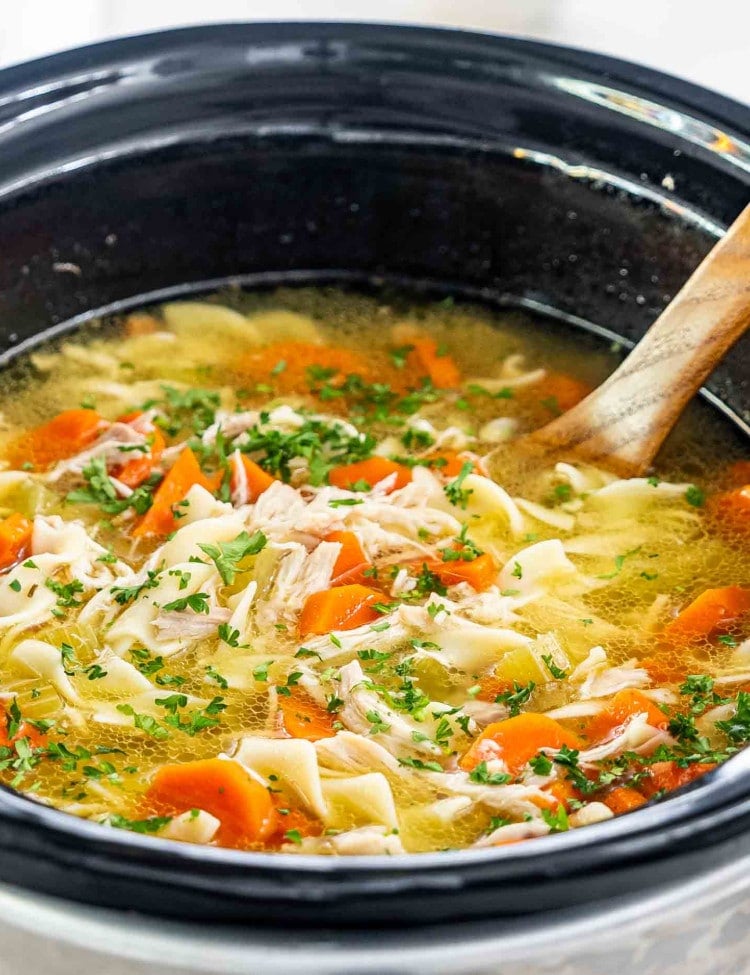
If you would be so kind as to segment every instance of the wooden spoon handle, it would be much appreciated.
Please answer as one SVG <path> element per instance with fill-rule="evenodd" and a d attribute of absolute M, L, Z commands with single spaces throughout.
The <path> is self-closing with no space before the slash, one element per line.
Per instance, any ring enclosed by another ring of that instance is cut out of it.
<path fill-rule="evenodd" d="M 625 476 L 642 472 L 648 467 L 681 412 L 729 348 L 750 325 L 750 206 L 746 207 L 628 357 L 600 387 L 578 405 L 526 439 L 548 450 L 565 448 L 578 460 L 598 462 Z"/>

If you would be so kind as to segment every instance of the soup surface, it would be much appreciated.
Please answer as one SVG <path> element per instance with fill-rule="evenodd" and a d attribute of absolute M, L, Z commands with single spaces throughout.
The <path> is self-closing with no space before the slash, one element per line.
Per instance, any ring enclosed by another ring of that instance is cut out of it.
<path fill-rule="evenodd" d="M 295 853 L 388 854 L 503 845 L 579 827 L 631 811 L 704 774 L 750 739 L 750 471 L 731 429 L 698 405 L 672 438 L 653 477 L 619 481 L 605 471 L 563 463 L 508 492 L 485 475 L 482 457 L 495 446 L 573 406 L 616 365 L 616 354 L 580 333 L 546 330 L 524 316 L 444 303 L 416 307 L 333 291 L 298 290 L 173 303 L 96 326 L 31 355 L 5 376 L 0 451 L 0 778 L 36 800 L 115 828 L 197 843 Z"/>

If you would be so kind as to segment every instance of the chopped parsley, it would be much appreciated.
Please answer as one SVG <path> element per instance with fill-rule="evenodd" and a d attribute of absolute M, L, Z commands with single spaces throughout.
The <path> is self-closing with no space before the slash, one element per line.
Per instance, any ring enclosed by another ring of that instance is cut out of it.
<path fill-rule="evenodd" d="M 371 724 L 370 733 L 372 735 L 388 732 L 392 726 L 389 723 L 385 722 L 378 712 L 373 709 L 368 711 L 366 714 L 366 719 Z"/>
<path fill-rule="evenodd" d="M 181 612 L 189 609 L 198 614 L 209 614 L 209 608 L 208 601 L 210 595 L 201 591 L 187 596 L 178 598 L 162 606 L 163 611 L 172 611 Z"/>
<path fill-rule="evenodd" d="M 481 761 L 469 774 L 469 780 L 475 784 L 479 784 L 497 786 L 504 785 L 512 780 L 512 776 L 507 773 L 490 773 L 488 769 L 486 761 Z"/>
<path fill-rule="evenodd" d="M 542 655 L 542 660 L 550 673 L 555 680 L 564 680 L 567 676 L 567 671 L 559 667 L 555 664 L 551 654 L 547 655 Z"/>
<path fill-rule="evenodd" d="M 131 507 L 139 515 L 145 514 L 151 506 L 153 491 L 162 478 L 159 474 L 152 475 L 148 480 L 131 492 L 127 497 L 121 498 L 118 494 L 114 483 L 108 474 L 104 457 L 95 457 L 83 468 L 82 475 L 86 483 L 85 487 L 73 490 L 66 495 L 66 502 L 73 504 L 97 504 L 106 514 L 119 514 Z"/>
<path fill-rule="evenodd" d="M 143 582 L 131 587 L 127 587 L 113 586 L 110 591 L 115 595 L 115 600 L 119 605 L 124 605 L 137 599 L 143 591 L 155 588 L 159 586 L 158 572 L 153 570 L 147 570 L 147 579 Z"/>
<path fill-rule="evenodd" d="M 443 768 L 438 761 L 426 761 L 419 759 L 410 757 L 408 758 L 398 758 L 399 765 L 424 771 L 443 772 Z"/>
<path fill-rule="evenodd" d="M 222 690 L 226 690 L 229 688 L 229 684 L 226 678 L 219 673 L 212 665 L 207 665 L 205 668 L 206 675 L 218 685 Z"/>
<path fill-rule="evenodd" d="M 546 776 L 551 773 L 553 766 L 552 760 L 546 755 L 540 752 L 536 756 L 529 760 L 529 765 L 536 774 Z"/>
<path fill-rule="evenodd" d="M 536 686 L 535 682 L 531 681 L 523 686 L 514 680 L 513 688 L 502 692 L 495 697 L 495 703 L 501 703 L 506 705 L 509 709 L 511 717 L 517 716 L 520 712 L 522 706 L 528 702 Z"/>
<path fill-rule="evenodd" d="M 56 604 L 58 611 L 55 615 L 62 615 L 61 609 L 68 608 L 79 607 L 82 602 L 75 597 L 84 591 L 83 585 L 79 580 L 75 579 L 68 583 L 64 584 L 50 578 L 45 579 L 45 586 L 57 597 Z"/>
<path fill-rule="evenodd" d="M 567 813 L 563 805 L 559 805 L 555 811 L 547 809 L 542 809 L 542 816 L 545 822 L 550 828 L 550 833 L 557 833 L 567 831 L 570 827 Z"/>
<path fill-rule="evenodd" d="M 623 554 L 617 555 L 614 560 L 615 568 L 611 573 L 603 574 L 598 576 L 599 579 L 606 580 L 612 579 L 616 577 L 620 574 L 627 559 L 637 554 L 641 551 L 642 546 L 638 546 Z"/>
<path fill-rule="evenodd" d="M 702 489 L 695 485 L 689 485 L 685 492 L 685 499 L 689 505 L 699 508 L 703 507 L 705 504 L 705 493 Z"/>
<path fill-rule="evenodd" d="M 224 583 L 231 586 L 234 582 L 237 574 L 240 570 L 239 566 L 243 559 L 249 556 L 259 554 L 267 543 L 267 536 L 261 531 L 257 531 L 251 536 L 244 530 L 234 540 L 227 542 L 220 542 L 216 546 L 199 542 L 198 547 L 213 561 Z"/>
<path fill-rule="evenodd" d="M 460 472 L 457 477 L 444 486 L 443 490 L 447 498 L 452 505 L 465 509 L 468 504 L 469 497 L 473 493 L 472 489 L 464 489 L 462 486 L 465 480 L 473 472 L 473 467 L 472 462 L 468 461 L 463 464 Z"/>
<path fill-rule="evenodd" d="M 172 817 L 168 816 L 164 817 L 153 817 L 137 820 L 129 819 L 122 815 L 113 813 L 106 816 L 106 823 L 110 826 L 116 828 L 143 834 L 154 834 L 159 832 L 165 828 L 172 821 Z"/>

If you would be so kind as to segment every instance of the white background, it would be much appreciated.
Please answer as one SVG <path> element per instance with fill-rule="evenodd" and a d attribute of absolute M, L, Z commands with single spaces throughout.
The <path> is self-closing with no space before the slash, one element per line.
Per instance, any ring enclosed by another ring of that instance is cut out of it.
<path fill-rule="evenodd" d="M 654 66 L 716 89 L 750 104 L 750 0 L 123 0 L 0 0 L 0 64 L 7 64 L 108 37 L 173 26 L 212 21 L 293 19 L 372 20 L 454 25 L 518 34 L 602 51 Z"/>

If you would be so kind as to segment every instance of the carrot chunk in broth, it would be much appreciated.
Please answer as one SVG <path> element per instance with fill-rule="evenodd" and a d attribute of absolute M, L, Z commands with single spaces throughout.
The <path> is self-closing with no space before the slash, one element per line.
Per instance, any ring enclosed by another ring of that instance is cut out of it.
<path fill-rule="evenodd" d="M 271 836 L 277 828 L 277 816 L 268 790 L 249 775 L 243 767 L 234 761 L 217 758 L 165 765 L 158 769 L 148 789 L 147 796 L 154 803 L 176 813 L 198 808 L 220 819 L 221 825 L 217 838 L 220 846 L 250 846 Z"/>
<path fill-rule="evenodd" d="M 141 521 L 134 529 L 132 534 L 137 537 L 150 534 L 165 535 L 177 528 L 178 520 L 176 507 L 194 485 L 198 485 L 211 492 L 217 489 L 218 485 L 216 478 L 210 478 L 203 473 L 191 448 L 185 448 L 156 491 L 152 505 Z"/>
<path fill-rule="evenodd" d="M 0 522 L 0 569 L 5 569 L 19 561 L 27 555 L 30 548 L 33 531 L 33 523 L 19 513 L 15 512 Z"/>
<path fill-rule="evenodd" d="M 564 728 L 560 723 L 542 714 L 528 712 L 489 725 L 475 741 L 459 762 L 462 769 L 471 770 L 480 763 L 501 758 L 511 773 L 517 773 L 542 749 L 559 750 L 564 745 L 574 749 L 582 746 L 578 736 Z"/>
<path fill-rule="evenodd" d="M 710 637 L 723 628 L 729 626 L 750 610 L 750 590 L 735 586 L 716 589 L 708 589 L 702 593 L 680 612 L 678 616 L 665 627 L 662 637 L 670 642 L 689 642 Z"/>
<path fill-rule="evenodd" d="M 74 409 L 63 411 L 47 423 L 26 432 L 8 446 L 5 456 L 13 466 L 31 465 L 34 469 L 45 470 L 57 462 L 65 459 L 77 453 L 93 441 L 108 425 L 101 415 L 92 409 Z"/>
<path fill-rule="evenodd" d="M 335 630 L 349 630 L 377 620 L 380 615 L 372 606 L 382 600 L 382 593 L 358 584 L 349 584 L 314 593 L 307 599 L 300 615 L 299 630 L 302 636 L 310 634 L 325 634 Z"/>
<path fill-rule="evenodd" d="M 329 483 L 344 490 L 359 489 L 360 484 L 365 489 L 372 487 L 394 474 L 395 479 L 390 491 L 396 490 L 404 487 L 412 480 L 412 474 L 408 467 L 383 457 L 373 457 L 367 460 L 333 468 L 329 473 Z"/>
<path fill-rule="evenodd" d="M 290 737 L 315 741 L 325 738 L 333 737 L 336 733 L 333 727 L 335 716 L 316 702 L 305 692 L 297 688 L 292 688 L 289 695 L 279 695 L 279 706 L 283 720 L 283 729 Z"/>
<path fill-rule="evenodd" d="M 411 370 L 415 376 L 426 376 L 436 389 L 450 389 L 457 388 L 461 382 L 460 372 L 453 358 L 440 350 L 437 342 L 431 339 L 416 338 L 411 342 L 412 350 L 407 357 L 407 368 Z"/>

